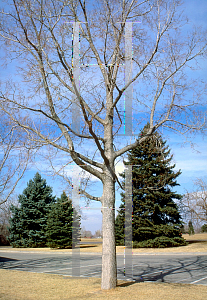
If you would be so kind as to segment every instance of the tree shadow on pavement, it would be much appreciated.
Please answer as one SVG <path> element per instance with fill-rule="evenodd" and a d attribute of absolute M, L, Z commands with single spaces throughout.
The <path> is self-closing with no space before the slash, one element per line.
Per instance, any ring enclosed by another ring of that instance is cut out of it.
<path fill-rule="evenodd" d="M 0 257 L 0 262 L 5 262 L 14 261 L 18 261 L 18 259 L 13 259 L 5 257 Z"/>

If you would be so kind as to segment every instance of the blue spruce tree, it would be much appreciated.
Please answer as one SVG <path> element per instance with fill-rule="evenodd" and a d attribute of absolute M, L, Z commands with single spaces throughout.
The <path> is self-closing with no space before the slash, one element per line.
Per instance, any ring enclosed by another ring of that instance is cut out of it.
<path fill-rule="evenodd" d="M 132 170 L 133 211 L 133 222 L 132 226 L 133 236 L 133 247 L 166 247 L 186 245 L 186 241 L 182 237 L 181 230 L 182 222 L 178 207 L 175 200 L 179 200 L 183 197 L 172 189 L 178 185 L 176 178 L 181 174 L 181 171 L 173 171 L 175 165 L 172 164 L 172 156 L 166 142 L 162 140 L 161 136 L 155 133 L 154 137 L 150 137 L 137 147 L 128 153 L 128 160 L 124 165 L 133 165 Z M 115 227 L 116 231 L 116 239 L 117 245 L 124 245 L 125 233 L 124 229 L 125 219 L 125 193 L 122 193 L 122 203 L 116 219 Z M 146 125 L 140 135 L 141 137 L 148 126 Z M 124 172 L 121 176 L 125 178 Z"/>
<path fill-rule="evenodd" d="M 10 220 L 10 232 L 9 241 L 13 247 L 45 247 L 47 241 L 46 234 L 46 229 L 48 214 L 51 208 L 51 204 L 55 202 L 55 198 L 52 194 L 52 188 L 48 186 L 45 179 L 44 180 L 38 172 L 36 174 L 33 180 L 30 180 L 23 192 L 18 198 L 19 206 L 11 205 L 12 217 Z"/>
<path fill-rule="evenodd" d="M 80 217 L 79 217 L 77 212 L 72 205 L 72 201 L 68 199 L 68 198 L 64 191 L 59 199 L 58 197 L 57 201 L 52 205 L 51 210 L 48 215 L 47 225 L 46 230 L 47 239 L 48 239 L 47 245 L 52 248 L 72 248 L 72 229 L 73 231 L 73 238 L 76 244 L 79 240 Z"/>

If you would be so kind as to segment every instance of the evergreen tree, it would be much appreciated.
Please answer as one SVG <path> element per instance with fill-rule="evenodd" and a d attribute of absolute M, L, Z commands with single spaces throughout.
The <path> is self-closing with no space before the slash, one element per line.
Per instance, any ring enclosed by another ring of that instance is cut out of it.
<path fill-rule="evenodd" d="M 55 202 L 55 198 L 52 194 L 52 188 L 48 186 L 45 179 L 43 179 L 39 173 L 36 173 L 34 179 L 29 181 L 29 182 L 21 195 L 18 196 L 19 207 L 13 205 L 11 206 L 12 216 L 10 220 L 10 234 L 9 238 L 10 242 L 13 247 L 42 247 L 46 246 L 46 236 L 45 234 L 47 222 L 47 214 L 51 208 L 51 204 Z"/>
<path fill-rule="evenodd" d="M 191 220 L 190 220 L 188 224 L 188 231 L 189 235 L 191 235 L 195 234 L 193 224 Z"/>
<path fill-rule="evenodd" d="M 174 200 L 179 200 L 183 197 L 172 190 L 172 188 L 178 185 L 176 179 L 181 173 L 181 171 L 173 171 L 175 165 L 171 165 L 172 159 L 169 148 L 159 135 L 156 132 L 153 137 L 148 138 L 136 148 L 128 152 L 128 162 L 123 162 L 127 165 L 133 165 L 132 170 L 133 210 L 133 222 L 132 226 L 133 234 L 133 247 L 165 247 L 185 245 L 185 241 L 181 236 L 181 227 L 182 223 L 178 208 Z M 124 245 L 125 198 L 125 193 L 121 193 L 122 201 L 115 224 L 116 232 L 116 242 L 120 245 Z M 149 125 L 147 124 L 140 134 L 140 138 Z M 125 178 L 124 172 L 121 176 Z"/>
<path fill-rule="evenodd" d="M 77 229 L 80 223 L 80 219 L 76 211 L 72 206 L 72 202 L 68 198 L 64 191 L 61 196 L 52 206 L 51 210 L 48 215 L 47 225 L 46 232 L 47 238 L 48 240 L 47 245 L 52 248 L 68 248 L 72 247 L 72 227 L 74 226 L 75 233 L 73 237 L 75 237 L 76 242 L 78 241 L 79 233 Z"/>

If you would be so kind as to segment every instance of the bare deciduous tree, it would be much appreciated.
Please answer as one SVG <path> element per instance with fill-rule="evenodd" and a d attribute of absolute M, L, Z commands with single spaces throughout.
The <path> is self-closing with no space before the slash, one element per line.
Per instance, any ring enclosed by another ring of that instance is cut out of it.
<path fill-rule="evenodd" d="M 95 233 L 95 237 L 98 238 L 102 238 L 102 231 L 100 230 L 96 230 Z"/>
<path fill-rule="evenodd" d="M 203 179 L 199 178 L 197 178 L 194 182 L 195 187 L 193 192 L 186 192 L 182 200 L 183 209 L 185 213 L 189 214 L 191 219 L 195 221 L 201 222 L 203 221 L 207 222 L 207 184 Z"/>
<path fill-rule="evenodd" d="M 64 154 L 63 159 L 71 160 L 83 170 L 91 174 L 103 183 L 103 192 L 101 197 L 92 196 L 85 188 L 79 191 L 91 200 L 100 201 L 102 205 L 103 250 L 102 255 L 102 289 L 115 288 L 117 280 L 115 235 L 115 183 L 121 186 L 114 166 L 121 155 L 134 148 L 161 127 L 171 129 L 182 134 L 202 128 L 203 123 L 202 112 L 198 110 L 202 102 L 203 90 L 188 77 L 188 70 L 196 67 L 196 60 L 206 55 L 206 37 L 200 30 L 187 33 L 181 29 L 186 22 L 181 13 L 181 2 L 177 0 L 136 0 L 124 1 L 111 0 L 90 1 L 80 0 L 76 1 L 68 0 L 59 1 L 53 0 L 10 0 L 1 12 L 0 31 L 1 40 L 7 51 L 7 62 L 17 60 L 18 77 L 13 77 L 8 83 L 2 83 L 0 98 L 0 106 L 18 126 L 23 128 L 34 147 L 49 146 Z M 132 124 L 134 132 L 141 126 L 145 125 L 148 120 L 150 124 L 148 132 L 138 140 L 135 136 L 123 136 L 123 123 L 125 122 L 126 134 L 130 135 Z M 130 52 L 131 31 L 133 22 L 133 58 Z M 134 89 L 133 114 L 133 123 L 131 118 L 132 84 Z M 80 31 L 80 54 L 77 37 L 78 27 Z M 126 97 L 125 109 L 123 103 L 124 95 Z M 71 39 L 73 31 L 73 46 Z M 141 24 L 135 23 L 141 20 Z"/>
<path fill-rule="evenodd" d="M 14 192 L 16 187 L 20 180 L 23 176 L 25 171 L 27 168 L 29 161 L 29 149 L 24 149 L 24 143 L 22 134 L 20 134 L 20 130 L 18 129 L 17 125 L 11 123 L 9 119 L 5 117 L 5 113 L 0 112 L 1 121 L 0 136 L 0 205 L 7 202 L 7 201 L 11 196 Z"/>
<path fill-rule="evenodd" d="M 10 198 L 7 202 L 3 203 L 0 207 L 0 245 L 3 245 L 8 244 L 9 230 L 8 231 L 9 225 L 9 221 L 11 217 L 11 213 L 10 208 L 11 204 L 13 201 L 14 200 Z"/>

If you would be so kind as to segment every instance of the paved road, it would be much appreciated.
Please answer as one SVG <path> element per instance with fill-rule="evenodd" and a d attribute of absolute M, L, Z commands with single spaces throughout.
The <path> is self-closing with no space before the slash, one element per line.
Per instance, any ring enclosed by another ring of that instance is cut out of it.
<path fill-rule="evenodd" d="M 144 281 L 155 281 L 181 283 L 187 283 L 207 285 L 207 254 L 193 254 L 149 255 L 133 255 L 133 271 L 128 267 L 125 268 L 123 255 L 117 254 L 117 269 L 118 279 L 135 280 L 139 282 Z M 21 252 L 4 251 L 0 250 L 0 269 L 18 270 L 41 273 L 56 274 L 67 276 L 72 276 L 72 269 L 74 268 L 72 256 L 70 253 L 57 253 L 57 254 L 46 252 L 42 253 L 21 251 Z M 80 277 L 101 277 L 101 255 L 96 253 L 81 253 L 80 258 Z"/>

